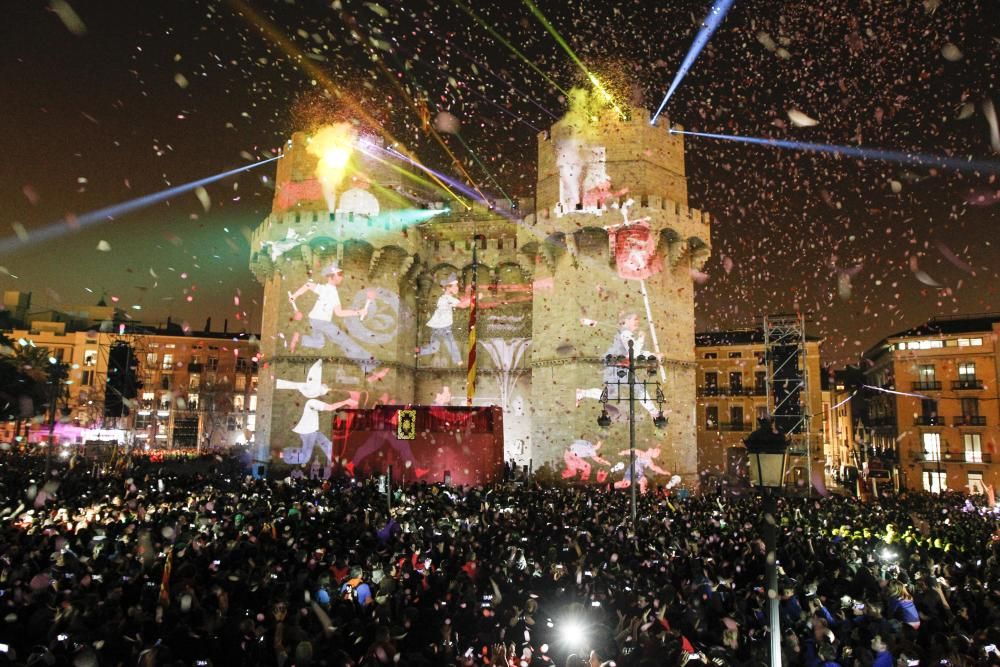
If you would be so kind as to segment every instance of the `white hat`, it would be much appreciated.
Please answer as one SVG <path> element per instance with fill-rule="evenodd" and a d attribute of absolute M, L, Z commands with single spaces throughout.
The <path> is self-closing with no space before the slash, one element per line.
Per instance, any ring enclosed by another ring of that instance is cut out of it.
<path fill-rule="evenodd" d="M 343 271 L 335 261 L 322 270 L 321 276 L 325 276 L 343 273 Z"/>
<path fill-rule="evenodd" d="M 450 284 L 458 284 L 458 279 L 455 273 L 450 273 L 448 277 L 440 281 L 440 286 L 446 286 Z"/>

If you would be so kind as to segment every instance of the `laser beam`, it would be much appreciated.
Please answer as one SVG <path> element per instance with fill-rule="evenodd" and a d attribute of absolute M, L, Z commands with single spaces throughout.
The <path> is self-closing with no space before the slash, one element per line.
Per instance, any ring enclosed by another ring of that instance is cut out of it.
<path fill-rule="evenodd" d="M 583 72 L 591 83 L 604 99 L 618 114 L 623 119 L 627 116 L 616 103 L 611 95 L 604 87 L 595 75 L 591 73 L 565 40 L 531 0 L 524 0 L 525 4 L 533 14 Z"/>
<path fill-rule="evenodd" d="M 696 37 L 682 63 L 662 102 L 651 120 L 651 125 L 655 125 L 657 118 L 662 112 L 670 98 L 687 74 L 702 50 L 723 20 L 734 0 L 716 0 L 705 19 Z"/>
<path fill-rule="evenodd" d="M 142 209 L 203 186 L 281 159 L 283 155 L 273 157 L 177 186 L 83 214 L 74 218 L 65 218 L 32 232 L 28 240 L 23 241 L 17 236 L 0 240 L 0 254 L 23 248 L 30 243 L 49 241 L 71 231 L 86 227 Z"/>
<path fill-rule="evenodd" d="M 1000 162 L 956 158 L 944 156 L 910 153 L 896 150 L 789 141 L 785 140 L 685 131 L 670 128 L 669 133 L 754 144 L 765 146 L 795 150 L 843 155 L 852 157 L 900 163 L 926 167 L 943 167 L 958 171 L 970 171 L 992 173 L 1000 173 Z"/>

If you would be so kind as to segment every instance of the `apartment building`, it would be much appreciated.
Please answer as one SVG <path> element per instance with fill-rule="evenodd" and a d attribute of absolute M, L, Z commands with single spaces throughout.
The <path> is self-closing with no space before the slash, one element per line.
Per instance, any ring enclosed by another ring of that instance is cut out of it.
<path fill-rule="evenodd" d="M 696 333 L 697 385 L 696 417 L 699 470 L 706 481 L 716 477 L 735 478 L 742 456 L 742 442 L 757 425 L 758 420 L 768 414 L 767 377 L 764 334 L 761 329 Z M 810 416 L 809 442 L 812 448 L 814 467 L 823 465 L 822 408 L 820 374 L 819 339 L 807 338 L 804 370 L 809 390 L 808 409 Z M 804 469 L 805 451 L 799 451 L 803 456 L 796 458 L 790 465 L 799 468 L 791 473 L 800 479 L 808 479 L 808 472 Z M 796 437 L 796 445 L 803 444 L 805 439 Z"/>
<path fill-rule="evenodd" d="M 176 324 L 162 330 L 133 326 L 112 331 L 67 331 L 66 322 L 32 321 L 28 329 L 14 329 L 5 334 L 15 342 L 48 350 L 49 355 L 69 366 L 69 381 L 64 399 L 58 403 L 63 412 L 55 428 L 56 440 L 73 444 L 93 440 L 128 441 L 152 449 L 197 448 L 223 448 L 252 442 L 255 429 L 259 350 L 252 335 L 209 331 L 187 335 Z M 109 351 L 113 343 L 121 341 L 128 343 L 136 356 L 140 388 L 127 418 L 106 417 L 104 401 L 108 373 Z M 0 424 L 0 437 L 10 442 L 17 434 L 31 442 L 45 441 L 49 434 L 48 420 L 37 420 L 15 435 L 15 423 Z"/>
<path fill-rule="evenodd" d="M 1000 466 L 995 462 L 1000 422 L 998 384 L 1000 314 L 993 313 L 932 320 L 920 326 L 891 335 L 870 349 L 865 355 L 868 367 L 865 371 L 867 389 L 867 432 L 871 447 L 877 451 L 892 451 L 899 463 L 897 484 L 900 488 L 937 492 L 948 489 L 976 493 L 984 492 L 984 485 L 996 485 L 1000 480 Z"/>

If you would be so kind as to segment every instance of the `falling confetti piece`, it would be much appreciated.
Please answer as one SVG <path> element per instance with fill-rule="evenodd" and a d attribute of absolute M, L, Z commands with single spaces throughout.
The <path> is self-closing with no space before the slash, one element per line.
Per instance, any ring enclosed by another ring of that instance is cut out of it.
<path fill-rule="evenodd" d="M 210 211 L 211 205 L 211 200 L 209 195 L 204 187 L 199 187 L 195 189 L 195 194 L 197 198 L 201 204 L 203 209 L 206 213 Z"/>
<path fill-rule="evenodd" d="M 100 240 L 98 244 L 96 250 L 104 252 L 111 252 L 111 247 L 110 243 L 105 240 Z"/>
<path fill-rule="evenodd" d="M 181 89 L 185 89 L 190 85 L 187 79 L 182 73 L 177 73 L 174 77 L 174 81 Z"/>
<path fill-rule="evenodd" d="M 29 238 L 28 233 L 23 224 L 19 222 L 13 222 L 11 226 L 15 234 L 21 242 L 27 242 Z"/>
<path fill-rule="evenodd" d="M 964 55 L 958 47 L 951 43 L 947 43 L 943 47 L 941 51 L 943 57 L 948 61 L 955 62 L 962 60 Z"/>
<path fill-rule="evenodd" d="M 77 36 L 84 36 L 88 30 L 82 20 L 72 7 L 64 0 L 50 0 L 49 7 L 58 17 L 69 32 Z"/>
<path fill-rule="evenodd" d="M 987 98 L 983 103 L 983 112 L 989 126 L 989 133 L 990 145 L 994 152 L 1000 153 L 1000 130 L 994 105 L 992 99 Z"/>
<path fill-rule="evenodd" d="M 789 120 L 797 127 L 809 127 L 817 125 L 818 121 L 810 117 L 802 112 L 795 109 L 789 109 L 787 113 Z"/>

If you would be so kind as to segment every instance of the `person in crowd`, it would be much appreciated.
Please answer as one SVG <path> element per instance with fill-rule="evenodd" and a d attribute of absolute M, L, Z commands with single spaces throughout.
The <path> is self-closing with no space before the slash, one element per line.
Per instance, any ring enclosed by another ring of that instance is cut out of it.
<path fill-rule="evenodd" d="M 45 467 L 45 460 L 0 451 L 0 665 L 276 666 L 377 665 L 541 667 L 558 664 L 691 667 L 756 667 L 769 664 L 770 636 L 761 500 L 753 495 L 672 497 L 651 493 L 640 495 L 636 525 L 630 521 L 630 494 L 607 487 L 527 481 L 461 490 L 422 482 L 395 489 L 391 510 L 374 480 L 292 478 L 252 479 L 235 459 L 205 457 L 157 462 L 138 456 L 122 457 L 95 474 L 91 465 Z M 902 495 L 864 504 L 842 496 L 781 498 L 778 513 L 782 661 L 795 667 L 959 667 L 1000 664 L 1000 535 L 996 512 L 978 500 L 948 493 Z M 897 555 L 890 568 L 879 556 L 888 549 Z"/>

